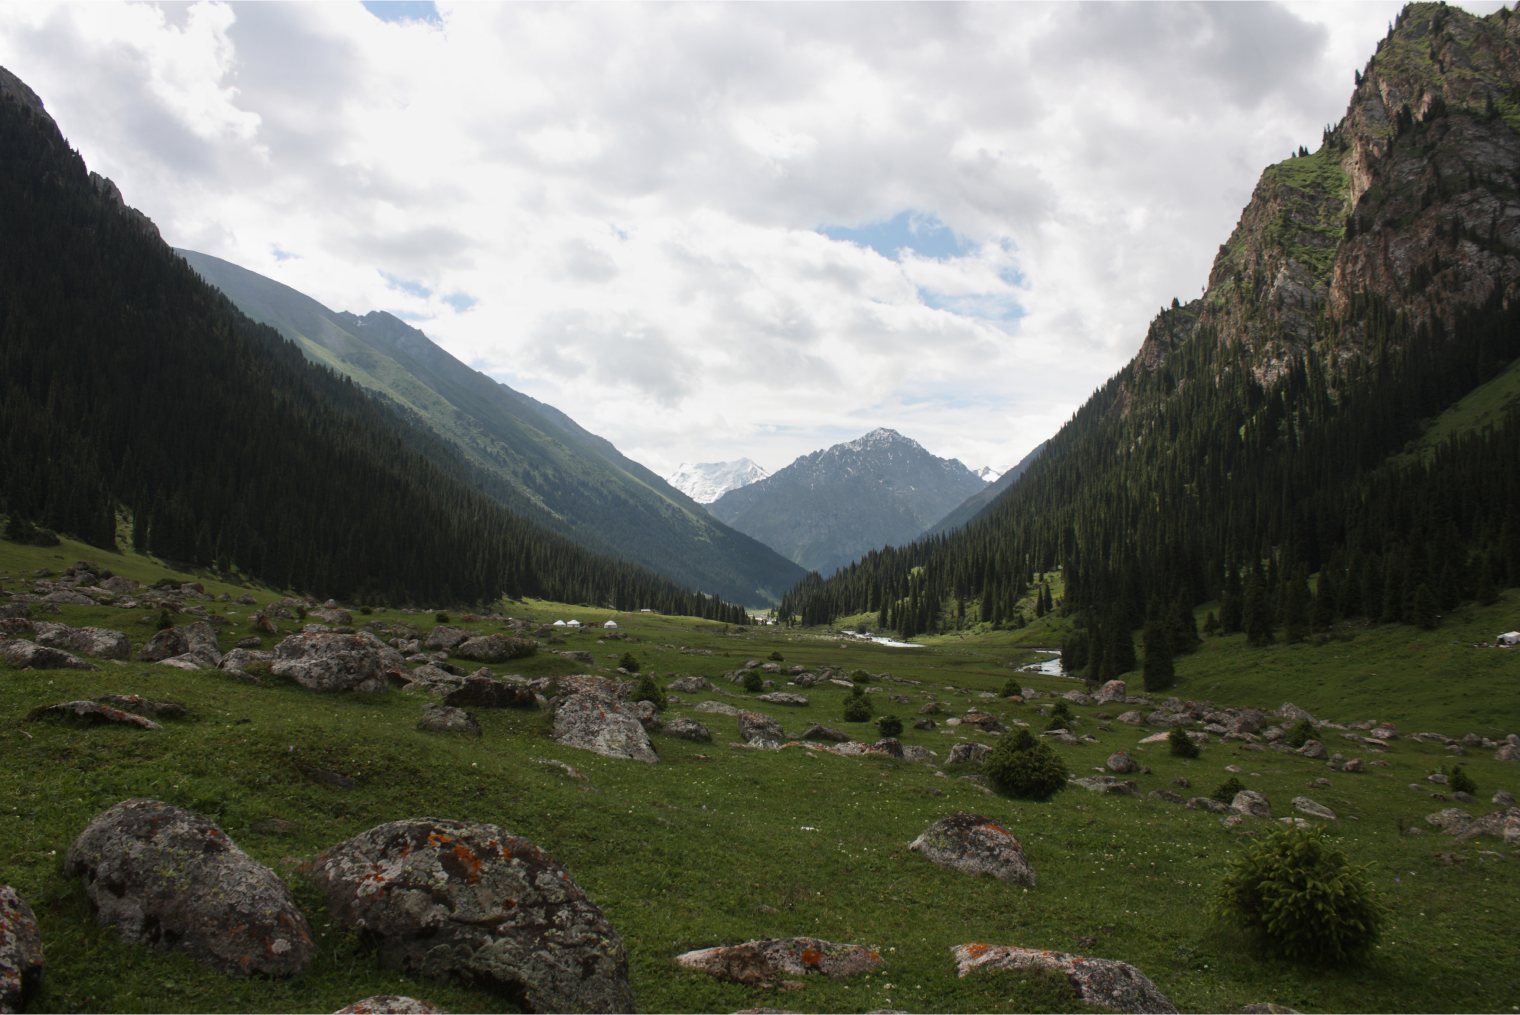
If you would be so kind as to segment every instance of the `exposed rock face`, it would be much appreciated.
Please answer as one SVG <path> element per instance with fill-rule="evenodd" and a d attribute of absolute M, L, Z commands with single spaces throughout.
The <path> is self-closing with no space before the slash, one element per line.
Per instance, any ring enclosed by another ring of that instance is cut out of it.
<path fill-rule="evenodd" d="M 21 640 L 14 640 L 0 643 L 0 654 L 8 663 L 19 668 L 95 670 L 99 668 L 63 650 L 37 645 L 32 642 Z"/>
<path fill-rule="evenodd" d="M 477 720 L 467 710 L 447 705 L 434 704 L 428 707 L 417 725 L 422 729 L 443 732 L 461 732 L 481 736 L 482 730 Z"/>
<path fill-rule="evenodd" d="M 960 812 L 937 821 L 909 845 L 908 849 L 916 851 L 933 862 L 976 876 L 987 872 L 1001 880 L 1035 886 L 1036 878 L 1020 843 L 1012 834 L 991 818 Z"/>
<path fill-rule="evenodd" d="M 554 739 L 561 744 L 591 751 L 609 757 L 657 763 L 659 759 L 634 708 L 625 701 L 590 691 L 565 696 L 554 705 Z M 566 678 L 561 678 L 562 688 Z"/>
<path fill-rule="evenodd" d="M 682 739 L 706 742 L 711 741 L 712 735 L 710 731 L 700 723 L 690 719 L 678 718 L 664 723 L 660 729 L 660 735 Z"/>
<path fill-rule="evenodd" d="M 272 670 L 275 675 L 292 679 L 305 688 L 316 691 L 386 691 L 388 686 L 385 668 L 377 651 L 360 636 L 328 633 L 290 635 L 274 648 Z"/>
<path fill-rule="evenodd" d="M 739 734 L 744 741 L 750 743 L 762 742 L 779 743 L 786 738 L 779 722 L 766 715 L 741 709 L 737 714 Z"/>
<path fill-rule="evenodd" d="M 500 634 L 491 634 L 486 636 L 470 638 L 460 643 L 451 650 L 453 654 L 460 657 L 487 663 L 495 663 L 528 657 L 536 653 L 536 643 L 530 639 L 516 638 Z"/>
<path fill-rule="evenodd" d="M 18 1012 L 38 986 L 44 967 L 43 947 L 36 918 L 29 906 L 11 886 L 0 884 L 0 1012 Z"/>
<path fill-rule="evenodd" d="M 541 1012 L 625 1012 L 634 1010 L 625 949 L 617 932 L 562 866 L 529 841 L 493 825 L 429 818 L 389 822 L 325 851 L 314 863 L 312 876 L 325 893 L 333 920 L 359 930 L 376 943 L 382 965 L 422 977 L 459 977 L 522 995 L 529 1010 Z"/>
<path fill-rule="evenodd" d="M 1175 1015 L 1177 1009 L 1142 972 L 1126 963 L 1059 952 L 972 943 L 955 946 L 951 949 L 961 978 L 976 970 L 1036 970 L 1063 973 L 1083 1003 L 1129 1013 L 1159 1013 Z"/>
<path fill-rule="evenodd" d="M 79 700 L 38 707 L 31 710 L 26 717 L 30 722 L 46 717 L 70 717 L 84 720 L 93 724 L 111 723 L 150 731 L 162 729 L 159 724 L 145 717 L 94 701 Z"/>
<path fill-rule="evenodd" d="M 79 655 L 125 660 L 130 657 L 130 641 L 124 633 L 109 629 L 94 627 L 75 628 L 62 624 L 38 621 L 35 626 L 37 644 L 66 651 Z"/>
<path fill-rule="evenodd" d="M 424 644 L 427 649 L 435 651 L 451 651 L 471 638 L 471 633 L 458 628 L 440 625 L 436 627 L 430 632 L 425 640 Z"/>
<path fill-rule="evenodd" d="M 137 798 L 121 802 L 96 817 L 67 851 L 66 872 L 84 879 L 86 894 L 99 924 L 115 927 L 123 939 L 161 950 L 184 952 L 198 962 L 229 975 L 291 976 L 304 972 L 316 950 L 309 927 L 286 885 L 271 871 L 249 858 L 214 824 L 197 815 L 159 801 Z"/>
<path fill-rule="evenodd" d="M 444 697 L 444 704 L 461 707 L 492 708 L 519 708 L 534 709 L 538 707 L 537 699 L 531 688 L 525 684 L 499 680 L 492 677 L 473 674 L 459 680 L 457 686 Z"/>
<path fill-rule="evenodd" d="M 853 944 L 841 944 L 814 938 L 767 938 L 738 945 L 695 950 L 676 957 L 681 967 L 705 971 L 717 979 L 730 980 L 749 985 L 768 983 L 785 974 L 793 976 L 819 974 L 833 978 L 855 976 L 885 967 L 886 963 L 875 949 Z"/>

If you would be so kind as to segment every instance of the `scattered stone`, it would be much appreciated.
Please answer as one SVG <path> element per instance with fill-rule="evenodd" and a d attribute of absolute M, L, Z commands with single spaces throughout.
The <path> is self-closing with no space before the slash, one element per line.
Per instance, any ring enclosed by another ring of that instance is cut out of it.
<path fill-rule="evenodd" d="M 1093 699 L 1088 695 L 1079 691 L 1071 690 L 1062 695 L 1064 699 L 1075 704 L 1083 706 L 1089 705 L 1093 703 Z"/>
<path fill-rule="evenodd" d="M 966 763 L 983 764 L 992 752 L 991 748 L 985 744 L 966 742 L 954 744 L 947 758 L 947 764 Z"/>
<path fill-rule="evenodd" d="M 126 660 L 130 658 L 130 641 L 123 632 L 97 627 L 74 628 L 64 624 L 43 621 L 35 624 L 36 644 L 77 654 L 102 658 Z"/>
<path fill-rule="evenodd" d="M 939 757 L 937 753 L 927 748 L 915 745 L 902 745 L 902 755 L 905 760 L 916 763 L 930 764 Z"/>
<path fill-rule="evenodd" d="M 1124 703 L 1127 696 L 1127 686 L 1124 680 L 1111 680 L 1103 684 L 1092 698 L 1094 703 L 1103 704 L 1114 702 Z"/>
<path fill-rule="evenodd" d="M 756 700 L 778 705 L 795 706 L 807 706 L 810 702 L 805 696 L 787 692 L 776 692 L 757 696 Z"/>
<path fill-rule="evenodd" d="M 646 700 L 627 702 L 627 706 L 645 729 L 650 732 L 658 732 L 661 724 L 655 704 Z"/>
<path fill-rule="evenodd" d="M 33 642 L 22 640 L 14 640 L 0 643 L 0 657 L 17 668 L 48 669 L 73 669 L 90 671 L 97 670 L 97 667 L 63 650 L 37 645 Z"/>
<path fill-rule="evenodd" d="M 467 641 L 472 637 L 470 632 L 454 627 L 439 625 L 430 632 L 424 642 L 424 646 L 429 650 L 450 652 Z"/>
<path fill-rule="evenodd" d="M 1241 790 L 1234 798 L 1231 805 L 1232 809 L 1245 816 L 1271 819 L 1272 815 L 1270 804 L 1264 796 L 1258 792 L 1251 790 Z"/>
<path fill-rule="evenodd" d="M 737 715 L 740 710 L 735 706 L 713 700 L 707 700 L 695 706 L 694 710 L 698 712 L 715 713 L 730 715 Z"/>
<path fill-rule="evenodd" d="M 418 725 L 420 729 L 443 732 L 461 732 L 481 736 L 483 732 L 477 720 L 465 709 L 444 704 L 433 704 L 426 708 Z"/>
<path fill-rule="evenodd" d="M 609 694 L 589 689 L 562 698 L 554 704 L 554 739 L 563 745 L 589 750 L 607 757 L 658 763 L 659 758 L 649 739 L 648 733 L 632 707 Z M 562 692 L 567 682 L 578 678 L 560 678 Z"/>
<path fill-rule="evenodd" d="M 1489 835 L 1511 844 L 1520 843 L 1520 808 L 1511 808 L 1493 812 L 1464 825 L 1456 822 L 1445 828 L 1446 834 L 1455 835 L 1461 842 L 1483 835 Z"/>
<path fill-rule="evenodd" d="M 1324 759 L 1328 757 L 1328 751 L 1324 744 L 1316 740 L 1311 739 L 1305 741 L 1304 745 L 1295 752 L 1302 756 L 1313 759 Z"/>
<path fill-rule="evenodd" d="M 1441 773 L 1435 773 L 1427 776 L 1427 780 L 1438 785 L 1448 785 L 1448 780 L 1447 776 Z"/>
<path fill-rule="evenodd" d="M 502 634 L 493 634 L 480 637 L 472 637 L 453 647 L 451 651 L 456 656 L 486 663 L 496 663 L 529 657 L 535 653 L 537 648 L 536 642 L 530 639 L 510 637 Z M 428 644 L 431 648 L 431 637 Z"/>
<path fill-rule="evenodd" d="M 778 744 L 786 738 L 781 723 L 766 715 L 746 710 L 738 710 L 736 714 L 739 735 L 747 743 L 755 743 L 762 742 Z"/>
<path fill-rule="evenodd" d="M 1311 823 L 1302 818 L 1289 816 L 1278 819 L 1282 824 L 1298 828 L 1308 828 L 1312 827 Z"/>
<path fill-rule="evenodd" d="M 1520 746 L 1513 743 L 1506 743 L 1497 750 L 1493 758 L 1498 761 L 1515 761 L 1520 762 Z"/>
<path fill-rule="evenodd" d="M 871 746 L 871 750 L 880 751 L 901 761 L 904 757 L 903 745 L 895 738 L 889 738 L 879 740 Z"/>
<path fill-rule="evenodd" d="M 1118 716 L 1118 721 L 1136 725 L 1143 725 L 1145 722 L 1145 714 L 1138 710 L 1131 710 L 1123 713 Z"/>
<path fill-rule="evenodd" d="M 1158 802 L 1163 802 L 1176 804 L 1180 804 L 1184 802 L 1184 798 L 1179 794 L 1169 790 L 1159 789 L 1149 793 L 1147 799 Z"/>
<path fill-rule="evenodd" d="M 1191 786 L 1190 780 L 1185 777 L 1178 777 L 1173 779 L 1171 784 L 1184 788 L 1190 788 Z"/>
<path fill-rule="evenodd" d="M 681 967 L 705 972 L 717 979 L 752 985 L 770 984 L 785 974 L 796 976 L 819 974 L 834 978 L 850 977 L 885 967 L 886 963 L 875 949 L 805 937 L 801 938 L 766 938 L 737 945 L 694 950 L 677 956 L 676 961 Z"/>
<path fill-rule="evenodd" d="M 196 961 L 231 976 L 265 975 L 279 977 L 303 974 L 316 951 L 310 928 L 286 885 L 273 872 L 251 859 L 217 826 L 203 817 L 159 801 L 135 797 L 113 806 L 95 818 L 67 851 L 66 873 L 81 878 L 97 923 L 115 928 L 124 940 L 161 950 L 183 952 Z"/>
<path fill-rule="evenodd" d="M 802 740 L 825 741 L 842 743 L 851 741 L 851 736 L 842 731 L 816 724 L 806 730 L 801 736 Z"/>
<path fill-rule="evenodd" d="M 326 633 L 291 635 L 280 642 L 273 651 L 272 671 L 276 675 L 294 680 L 303 687 L 319 692 L 342 691 L 384 691 L 388 689 L 386 668 L 378 652 L 363 636 Z"/>
<path fill-rule="evenodd" d="M 1292 806 L 1297 810 L 1308 815 L 1329 820 L 1336 820 L 1336 813 L 1329 808 L 1307 797 L 1299 796 L 1292 799 Z"/>
<path fill-rule="evenodd" d="M 1020 844 L 1013 834 L 991 818 L 960 812 L 937 821 L 911 843 L 908 848 L 921 854 L 933 862 L 975 876 L 988 872 L 1000 880 L 1035 886 L 1036 877 Z"/>
<path fill-rule="evenodd" d="M 1127 774 L 1137 771 L 1140 767 L 1139 763 L 1126 753 L 1122 751 L 1110 755 L 1106 762 L 1106 766 L 1110 772 L 1117 774 Z"/>
<path fill-rule="evenodd" d="M 530 841 L 488 824 L 424 818 L 389 822 L 326 850 L 314 861 L 312 877 L 325 893 L 330 915 L 336 923 L 358 929 L 377 945 L 381 965 L 416 976 L 441 979 L 453 976 L 494 985 L 522 998 L 529 1011 L 621 1012 L 634 1010 L 624 945 L 614 928 L 562 867 Z"/>
<path fill-rule="evenodd" d="M 1135 780 L 1120 780 L 1112 776 L 1092 776 L 1084 778 L 1070 780 L 1071 784 L 1079 786 L 1091 792 L 1110 794 L 1140 796 L 1139 788 Z"/>
<path fill-rule="evenodd" d="M 921 718 L 914 722 L 913 728 L 921 730 L 931 730 L 937 728 L 938 724 L 935 720 L 927 718 Z"/>
<path fill-rule="evenodd" d="M 1177 1009 L 1142 972 L 1127 963 L 1053 951 L 972 943 L 952 947 L 959 977 L 963 977 L 978 969 L 1051 972 L 1063 974 L 1083 1003 L 1129 1013 L 1158 1013 L 1162 1015 L 1175 1015 Z"/>
<path fill-rule="evenodd" d="M 236 644 L 237 649 L 250 650 L 256 650 L 260 648 L 262 644 L 262 640 L 257 636 L 249 636 L 239 640 Z"/>
<path fill-rule="evenodd" d="M 1361 773 L 1365 771 L 1363 760 L 1359 757 L 1348 761 L 1343 764 L 1339 770 L 1350 773 Z"/>
<path fill-rule="evenodd" d="M 660 729 L 661 735 L 687 740 L 708 742 L 712 741 L 712 734 L 705 726 L 693 720 L 682 718 L 666 721 Z"/>
<path fill-rule="evenodd" d="M 1491 802 L 1496 805 L 1511 807 L 1516 806 L 1516 799 L 1510 792 L 1503 790 L 1497 790 L 1493 796 Z"/>
<path fill-rule="evenodd" d="M 81 700 L 60 703 L 34 708 L 26 716 L 27 721 L 34 721 L 50 716 L 72 717 L 85 720 L 93 724 L 111 723 L 147 730 L 159 730 L 162 726 L 148 718 L 94 701 Z"/>
<path fill-rule="evenodd" d="M 1312 724 L 1318 725 L 1310 713 L 1290 703 L 1285 703 L 1276 710 L 1274 714 L 1291 725 L 1303 720 L 1307 720 Z"/>
<path fill-rule="evenodd" d="M 379 995 L 362 1000 L 337 1011 L 333 1015 L 449 1015 L 446 1011 L 421 1000 L 405 996 L 389 995 Z"/>
<path fill-rule="evenodd" d="M 154 719 L 177 719 L 187 714 L 187 710 L 183 705 L 167 702 L 154 702 L 138 695 L 111 694 L 98 697 L 96 701 L 124 711 Z"/>
<path fill-rule="evenodd" d="M 1200 810 L 1218 813 L 1230 811 L 1230 806 L 1226 804 L 1208 797 L 1194 797 L 1189 799 L 1185 805 L 1187 809 Z"/>
<path fill-rule="evenodd" d="M 331 625 L 352 625 L 352 615 L 346 610 L 334 607 L 328 607 L 309 610 L 307 616 Z"/>
<path fill-rule="evenodd" d="M 707 678 L 696 676 L 687 676 L 676 679 L 668 685 L 668 689 L 680 693 L 694 693 L 706 690 L 714 690 L 714 685 Z"/>
<path fill-rule="evenodd" d="M 30 907 L 10 885 L 0 885 L 0 1012 L 19 1012 L 38 986 L 44 969 L 44 953 L 37 920 Z"/>
<path fill-rule="evenodd" d="M 478 673 L 463 678 L 443 698 L 444 704 L 459 707 L 492 708 L 518 708 L 535 709 L 539 705 L 532 689 L 526 684 L 502 680 Z"/>

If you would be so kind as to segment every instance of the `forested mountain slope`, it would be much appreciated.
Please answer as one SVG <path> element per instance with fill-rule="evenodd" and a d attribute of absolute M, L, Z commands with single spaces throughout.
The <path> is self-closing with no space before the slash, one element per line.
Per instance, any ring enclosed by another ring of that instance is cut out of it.
<path fill-rule="evenodd" d="M 397 601 L 476 602 L 527 594 L 592 603 L 736 618 L 738 611 L 632 564 L 595 554 L 504 509 L 469 483 L 469 468 L 456 452 L 334 372 L 312 364 L 274 329 L 252 321 L 202 280 L 162 241 L 152 222 L 124 204 L 115 185 L 87 170 L 29 88 L 0 70 L 0 440 L 7 469 L 0 504 L 10 517 L 76 534 L 96 546 L 115 546 L 118 510 L 133 515 L 133 542 L 167 559 L 236 569 L 276 585 L 331 596 Z"/>
<path fill-rule="evenodd" d="M 1048 442 L 1042 442 L 1014 466 L 983 489 L 974 493 L 947 515 L 939 520 L 923 534 L 931 536 L 951 532 L 977 517 L 1004 493 L 1012 487 L 1044 449 Z"/>
<path fill-rule="evenodd" d="M 396 401 L 422 424 L 461 450 L 482 488 L 505 505 L 593 549 L 637 562 L 684 583 L 754 606 L 772 601 L 805 573 L 761 543 L 715 520 L 702 506 L 559 411 L 467 367 L 417 329 L 382 311 L 360 316 L 331 310 L 292 288 L 221 259 L 188 250 L 178 250 L 191 266 L 252 318 L 277 328 L 315 360 Z"/>
<path fill-rule="evenodd" d="M 811 622 L 870 609 L 914 632 L 943 625 L 958 600 L 972 619 L 1011 620 L 1013 605 L 1046 570 L 1064 568 L 1065 608 L 1092 622 L 1094 653 L 1150 616 L 1184 617 L 1183 607 L 1222 597 L 1225 629 L 1247 628 L 1263 640 L 1280 624 L 1290 638 L 1342 618 L 1428 623 L 1462 598 L 1488 596 L 1496 584 L 1520 584 L 1520 408 L 1492 411 L 1480 426 L 1455 430 L 1426 454 L 1389 459 L 1420 438 L 1432 419 L 1496 375 L 1520 352 L 1520 19 L 1503 9 L 1483 19 L 1437 3 L 1407 6 L 1357 81 L 1344 120 L 1325 130 L 1320 146 L 1268 168 L 1215 262 L 1204 297 L 1157 314 L 1135 359 L 1093 395 L 993 509 L 960 531 L 869 556 L 830 582 L 809 578 L 783 601 L 788 612 Z M 1317 595 L 1311 599 L 1306 576 L 1318 572 Z"/>
<path fill-rule="evenodd" d="M 881 427 L 859 438 L 801 457 L 770 476 L 726 493 L 708 507 L 717 518 L 765 543 L 807 569 L 829 574 L 873 549 L 913 539 L 954 506 L 987 484 L 957 460 L 938 458 L 911 439 Z"/>

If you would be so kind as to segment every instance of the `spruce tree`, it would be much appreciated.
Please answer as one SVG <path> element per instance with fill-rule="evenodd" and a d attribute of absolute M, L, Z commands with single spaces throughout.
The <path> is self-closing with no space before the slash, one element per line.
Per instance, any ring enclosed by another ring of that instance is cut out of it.
<path fill-rule="evenodd" d="M 1252 570 L 1244 595 L 1243 610 L 1243 622 L 1249 645 L 1257 647 L 1271 644 L 1274 639 L 1270 605 L 1265 581 L 1259 568 Z"/>
<path fill-rule="evenodd" d="M 1169 624 L 1160 616 L 1160 610 L 1155 610 L 1144 631 L 1144 643 L 1145 651 L 1143 671 L 1144 688 L 1148 692 L 1159 692 L 1172 686 L 1175 682 L 1175 672 L 1173 658 L 1173 639 Z"/>
<path fill-rule="evenodd" d="M 1310 595 L 1307 582 L 1306 565 L 1301 564 L 1296 566 L 1293 576 L 1286 581 L 1283 596 L 1283 624 L 1285 641 L 1289 644 L 1296 644 L 1303 641 L 1309 635 Z"/>

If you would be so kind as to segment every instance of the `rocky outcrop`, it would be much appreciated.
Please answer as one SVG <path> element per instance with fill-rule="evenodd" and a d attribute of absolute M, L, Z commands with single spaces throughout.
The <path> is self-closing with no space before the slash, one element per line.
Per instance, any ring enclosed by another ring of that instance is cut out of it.
<path fill-rule="evenodd" d="M 0 643 L 0 657 L 17 668 L 97 670 L 96 666 L 62 650 L 38 645 L 30 641 L 14 640 Z"/>
<path fill-rule="evenodd" d="M 9 885 L 0 885 L 0 1013 L 20 1011 L 39 984 L 44 968 L 44 953 L 37 920 L 25 900 Z"/>
<path fill-rule="evenodd" d="M 981 970 L 1000 970 L 1054 973 L 1063 975 L 1083 1003 L 1129 1013 L 1157 1013 L 1161 1015 L 1175 1015 L 1177 1010 L 1165 995 L 1138 969 L 1126 963 L 1053 951 L 971 943 L 952 947 L 959 977 Z"/>
<path fill-rule="evenodd" d="M 700 723 L 690 719 L 678 718 L 667 721 L 661 726 L 659 731 L 661 735 L 675 738 L 695 741 L 708 742 L 712 740 L 712 733 Z"/>
<path fill-rule="evenodd" d="M 83 720 L 92 724 L 112 724 L 152 731 L 162 729 L 159 724 L 143 716 L 95 701 L 79 700 L 36 707 L 25 716 L 29 722 L 48 717 L 71 718 Z"/>
<path fill-rule="evenodd" d="M 747 985 L 769 984 L 785 976 L 823 975 L 832 978 L 850 977 L 884 968 L 886 963 L 877 950 L 854 944 L 842 944 L 813 938 L 765 938 L 736 945 L 701 949 L 680 954 L 676 960 L 681 967 L 705 972 L 717 979 L 732 981 Z"/>
<path fill-rule="evenodd" d="M 501 680 L 476 673 L 460 679 L 457 685 L 444 696 L 444 703 L 452 706 L 482 708 L 514 708 L 537 709 L 537 697 L 527 684 Z"/>
<path fill-rule="evenodd" d="M 975 876 L 988 872 L 998 879 L 1035 886 L 1036 877 L 1020 843 L 1014 835 L 994 820 L 980 815 L 959 812 L 937 821 L 911 843 L 908 848 L 919 853 L 935 863 Z"/>
<path fill-rule="evenodd" d="M 778 744 L 785 739 L 783 728 L 779 722 L 767 715 L 745 710 L 739 710 L 736 715 L 739 735 L 746 743 L 761 743 Z"/>
<path fill-rule="evenodd" d="M 634 1010 L 624 944 L 616 931 L 561 865 L 530 841 L 490 824 L 424 818 L 386 823 L 323 852 L 313 864 L 312 877 L 324 892 L 333 921 L 360 931 L 376 945 L 381 964 L 422 978 L 459 977 L 521 998 L 531 1012 L 624 1012 Z"/>
<path fill-rule="evenodd" d="M 563 697 L 554 704 L 554 739 L 563 745 L 589 750 L 608 757 L 657 763 L 659 758 L 635 709 L 615 695 L 589 690 Z M 570 678 L 561 678 L 562 689 Z"/>
<path fill-rule="evenodd" d="M 458 628 L 440 625 L 434 628 L 428 635 L 424 642 L 425 647 L 430 650 L 451 652 L 456 648 L 471 638 L 471 633 Z"/>
<path fill-rule="evenodd" d="M 130 658 L 130 641 L 124 633 L 106 628 L 92 627 L 75 628 L 63 624 L 39 621 L 35 624 L 36 644 L 80 655 L 123 660 Z"/>
<path fill-rule="evenodd" d="M 199 816 L 160 801 L 136 798 L 119 803 L 96 817 L 68 850 L 65 867 L 69 875 L 82 878 L 91 909 L 100 925 L 114 927 L 123 939 L 160 950 L 182 952 L 198 962 L 232 976 L 263 975 L 280 977 L 303 974 L 316 950 L 310 929 L 288 888 L 275 874 L 245 855 L 219 827 Z"/>
<path fill-rule="evenodd" d="M 272 671 L 275 675 L 293 680 L 305 688 L 316 691 L 385 691 L 388 687 L 386 668 L 377 650 L 361 636 L 329 633 L 292 635 L 282 640 L 273 651 Z"/>
<path fill-rule="evenodd" d="M 485 663 L 496 663 L 529 657 L 535 653 L 537 648 L 536 642 L 530 639 L 516 638 L 498 634 L 467 639 L 452 649 L 452 655 Z"/>

